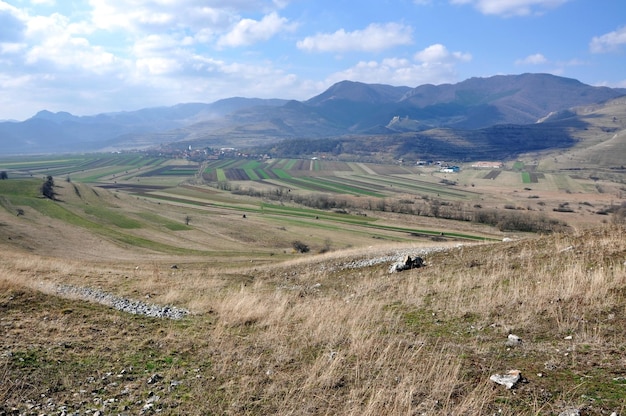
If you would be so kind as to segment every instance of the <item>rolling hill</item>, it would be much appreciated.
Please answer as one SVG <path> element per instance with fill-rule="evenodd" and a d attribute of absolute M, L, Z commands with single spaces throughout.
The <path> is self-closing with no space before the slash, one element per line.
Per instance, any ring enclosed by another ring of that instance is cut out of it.
<path fill-rule="evenodd" d="M 336 227 L 328 219 L 256 212 L 244 220 L 240 211 L 223 206 L 218 193 L 212 203 L 181 205 L 176 199 L 148 199 L 73 182 L 58 183 L 58 201 L 40 198 L 37 179 L 1 180 L 0 217 L 0 328 L 0 414 L 303 414 L 370 415 L 397 414 L 511 415 L 564 414 L 605 415 L 624 411 L 625 290 L 626 278 L 624 226 L 617 224 L 545 236 L 517 236 L 507 241 L 451 242 L 417 240 L 392 243 L 366 228 Z M 285 250 L 293 238 L 322 239 L 324 235 L 333 237 L 331 251 L 303 253 Z M 118 302 L 190 312 L 177 319 L 147 315 L 139 309 L 121 310 Z M 422 257 L 426 266 L 391 274 L 390 266 L 407 255 Z M 510 389 L 493 381 L 495 376 L 511 372 L 522 375 Z M 384 221 L 405 229 L 407 216 Z M 259 205 L 233 197 L 241 210 Z M 192 221 L 187 226 L 182 219 L 191 211 Z"/>
<path fill-rule="evenodd" d="M 0 122 L 0 144 L 5 154 L 109 150 L 144 148 L 167 144 L 183 147 L 244 147 L 274 144 L 283 140 L 358 137 L 379 142 L 381 137 L 390 138 L 386 146 L 390 149 L 399 149 L 395 157 L 415 153 L 415 145 L 420 149 L 441 149 L 431 155 L 444 155 L 449 158 L 505 157 L 531 151 L 572 146 L 576 142 L 574 131 L 585 127 L 586 121 L 561 119 L 556 123 L 548 116 L 583 106 L 596 106 L 626 94 L 626 89 L 588 86 L 576 80 L 545 74 L 522 74 L 469 79 L 456 84 L 424 85 L 413 88 L 345 81 L 337 83 L 322 93 L 305 101 L 232 98 L 209 104 L 199 103 L 78 117 L 67 113 L 51 113 L 45 110 L 24 122 Z M 545 121 L 539 125 L 534 124 L 541 119 Z"/>

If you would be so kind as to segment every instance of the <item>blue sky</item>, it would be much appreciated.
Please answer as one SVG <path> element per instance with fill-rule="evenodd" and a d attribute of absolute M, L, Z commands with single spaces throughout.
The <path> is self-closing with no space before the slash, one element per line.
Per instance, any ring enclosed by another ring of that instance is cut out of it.
<path fill-rule="evenodd" d="M 460 82 L 471 77 L 540 72 L 575 78 L 587 84 L 626 88 L 626 3 L 621 0 L 199 0 L 0 0 L 0 119 L 24 120 L 42 109 L 86 115 L 192 102 L 210 102 L 234 96 L 304 100 L 320 93 L 340 80 L 411 86 Z"/>

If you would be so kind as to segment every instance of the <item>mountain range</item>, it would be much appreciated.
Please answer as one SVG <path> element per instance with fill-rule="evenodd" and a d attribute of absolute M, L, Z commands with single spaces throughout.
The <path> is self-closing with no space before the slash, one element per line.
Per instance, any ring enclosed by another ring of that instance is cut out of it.
<path fill-rule="evenodd" d="M 90 116 L 77 116 L 64 112 L 53 113 L 45 110 L 22 122 L 0 122 L 0 150 L 2 154 L 26 154 L 136 149 L 155 147 L 159 145 L 205 147 L 242 147 L 259 146 L 279 152 L 295 141 L 323 139 L 337 148 L 336 141 L 344 153 L 350 151 L 350 142 L 357 151 L 367 145 L 393 147 L 396 156 L 413 153 L 418 146 L 422 153 L 431 148 L 429 155 L 450 152 L 450 156 L 467 156 L 467 149 L 475 149 L 475 157 L 504 157 L 518 152 L 570 146 L 576 140 L 571 129 L 585 129 L 586 123 L 577 118 L 575 108 L 603 104 L 626 94 L 626 89 L 590 86 L 576 80 L 547 74 L 521 74 L 469 79 L 455 84 L 427 85 L 411 87 L 343 81 L 332 86 L 322 93 L 305 101 L 233 97 L 211 103 L 188 103 L 126 112 L 106 113 Z"/>

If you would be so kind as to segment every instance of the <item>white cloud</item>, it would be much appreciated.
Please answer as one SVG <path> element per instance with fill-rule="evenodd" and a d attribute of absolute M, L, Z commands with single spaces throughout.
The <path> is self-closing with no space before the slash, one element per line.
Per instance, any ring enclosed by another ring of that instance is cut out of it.
<path fill-rule="evenodd" d="M 618 30 L 610 32 L 600 36 L 593 38 L 590 44 L 590 48 L 591 52 L 596 53 L 604 53 L 613 51 L 617 50 L 622 46 L 626 44 L 626 25 Z"/>
<path fill-rule="evenodd" d="M 203 28 L 210 27 L 216 30 L 225 30 L 236 17 L 237 2 L 233 2 L 232 6 L 226 7 L 218 1 L 184 0 L 176 1 L 162 0 L 158 1 L 150 0 L 135 0 L 131 1 L 121 0 L 90 0 L 91 9 L 91 21 L 95 27 L 107 30 L 121 29 L 134 32 L 161 30 L 173 31 L 182 28 L 189 28 L 195 31 Z"/>
<path fill-rule="evenodd" d="M 385 84 L 413 86 L 428 83 L 438 84 L 455 81 L 457 77 L 456 68 L 458 64 L 472 60 L 471 54 L 458 52 L 450 52 L 444 45 L 436 44 L 428 47 L 414 55 L 413 60 L 400 58 L 388 58 L 381 61 L 362 61 L 352 67 L 334 74 L 327 80 L 328 84 L 344 80 L 358 81 L 368 83 L 381 83 Z"/>
<path fill-rule="evenodd" d="M 116 62 L 114 55 L 106 51 L 102 47 L 91 45 L 88 39 L 81 35 L 89 30 L 83 25 L 71 23 L 67 17 L 56 13 L 49 16 L 36 16 L 29 19 L 27 23 L 26 37 L 31 45 L 24 49 L 24 64 L 35 66 L 42 72 L 50 68 L 45 65 L 51 65 L 59 69 L 73 68 L 100 73 L 110 71 Z"/>
<path fill-rule="evenodd" d="M 21 41 L 24 35 L 26 16 L 17 9 L 10 5 L 1 1 L 0 2 L 0 43 L 11 43 Z"/>
<path fill-rule="evenodd" d="M 449 52 L 445 46 L 441 44 L 434 44 L 415 54 L 415 60 L 416 60 L 424 64 L 434 65 L 449 65 L 461 62 L 467 62 L 472 59 L 471 55 L 467 53 L 455 52 Z"/>
<path fill-rule="evenodd" d="M 522 16 L 541 13 L 547 9 L 555 8 L 571 0 L 449 0 L 453 4 L 463 5 L 468 4 L 473 6 L 483 14 L 507 16 Z"/>
<path fill-rule="evenodd" d="M 269 39 L 282 31 L 291 31 L 295 29 L 295 25 L 289 24 L 288 19 L 280 16 L 274 12 L 265 16 L 259 21 L 251 19 L 241 19 L 230 32 L 220 37 L 217 43 L 219 47 L 229 46 L 236 47 L 241 46 L 245 46 Z"/>
<path fill-rule="evenodd" d="M 177 71 L 181 69 L 180 63 L 175 59 L 171 59 L 155 57 L 156 58 L 143 58 L 137 59 L 136 64 L 139 71 L 146 73 L 149 75 L 160 75 L 169 74 Z"/>
<path fill-rule="evenodd" d="M 338 52 L 361 51 L 376 52 L 396 46 L 401 45 L 408 45 L 412 43 L 412 28 L 403 24 L 393 23 L 385 24 L 371 24 L 364 29 L 350 32 L 341 29 L 331 34 L 319 34 L 309 37 L 297 42 L 297 47 L 301 50 L 323 52 Z"/>
<path fill-rule="evenodd" d="M 543 54 L 539 53 L 535 54 L 533 54 L 526 57 L 522 59 L 516 60 L 515 63 L 517 65 L 539 65 L 547 63 L 548 61 Z"/>
<path fill-rule="evenodd" d="M 240 14 L 261 12 L 267 14 L 278 8 L 286 7 L 290 0 L 164 0 L 88 0 L 91 7 L 91 20 L 96 27 L 108 30 L 123 29 L 138 32 L 158 30 L 174 31 L 183 28 L 197 31 L 208 28 L 221 33 L 226 31 L 241 19 Z"/>

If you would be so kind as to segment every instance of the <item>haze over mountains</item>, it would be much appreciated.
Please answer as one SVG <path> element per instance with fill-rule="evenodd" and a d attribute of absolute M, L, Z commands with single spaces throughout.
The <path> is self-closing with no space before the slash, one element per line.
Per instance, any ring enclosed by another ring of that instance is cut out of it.
<path fill-rule="evenodd" d="M 424 143 L 425 138 L 447 138 L 439 151 L 463 154 L 473 147 L 477 149 L 476 157 L 503 157 L 515 150 L 524 151 L 572 145 L 571 129 L 585 129 L 584 123 L 572 115 L 559 117 L 553 115 L 576 107 L 603 103 L 626 94 L 626 89 L 590 86 L 573 79 L 544 74 L 522 74 L 469 79 L 456 84 L 424 85 L 413 88 L 345 81 L 337 83 L 321 94 L 304 101 L 274 99 L 230 98 L 211 103 L 189 103 L 166 107 L 149 108 L 131 112 L 109 113 L 87 116 L 75 116 L 66 112 L 52 113 L 45 110 L 22 122 L 0 122 L 0 149 L 2 154 L 19 154 L 81 152 L 143 148 L 172 143 L 197 147 L 225 147 L 271 146 L 283 140 L 359 138 L 363 141 L 379 142 L 383 136 L 387 141 L 384 146 L 392 145 L 409 153 L 414 145 L 436 149 L 440 142 Z"/>

